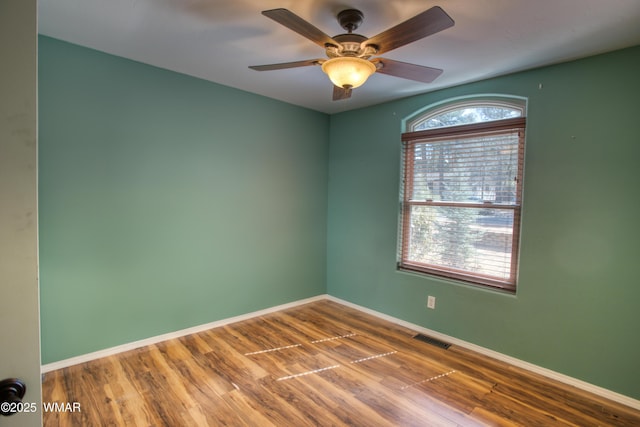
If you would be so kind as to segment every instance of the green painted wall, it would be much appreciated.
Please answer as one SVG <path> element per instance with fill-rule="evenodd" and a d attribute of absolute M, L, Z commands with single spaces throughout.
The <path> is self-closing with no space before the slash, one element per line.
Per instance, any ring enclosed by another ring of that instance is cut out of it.
<path fill-rule="evenodd" d="M 47 363 L 125 343 L 325 293 L 328 135 L 329 116 L 266 98 L 40 36 L 39 45 L 39 183 L 42 362 Z"/>
<path fill-rule="evenodd" d="M 331 116 L 330 147 L 327 284 L 329 294 L 638 399 L 640 395 L 640 334 L 640 263 L 638 259 L 640 200 L 640 107 L 640 46 L 578 61 L 451 88 L 369 108 Z M 528 98 L 528 121 L 519 288 L 515 296 L 395 271 L 400 154 L 399 136 L 404 118 L 429 105 L 449 98 L 481 94 L 509 94 Z M 437 296 L 436 310 L 425 309 L 427 295 Z"/>

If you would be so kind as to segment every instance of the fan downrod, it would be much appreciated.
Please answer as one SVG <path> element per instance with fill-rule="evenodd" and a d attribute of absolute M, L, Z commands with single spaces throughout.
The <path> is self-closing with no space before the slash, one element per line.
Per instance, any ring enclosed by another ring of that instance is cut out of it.
<path fill-rule="evenodd" d="M 357 29 L 363 22 L 364 16 L 362 12 L 356 9 L 347 9 L 338 13 L 337 18 L 338 22 L 342 28 L 351 33 Z"/>

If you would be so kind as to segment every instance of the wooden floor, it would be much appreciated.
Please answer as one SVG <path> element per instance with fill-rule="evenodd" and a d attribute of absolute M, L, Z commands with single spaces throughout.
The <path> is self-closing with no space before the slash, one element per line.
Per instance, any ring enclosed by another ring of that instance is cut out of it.
<path fill-rule="evenodd" d="M 48 373 L 43 379 L 43 402 L 79 402 L 81 412 L 44 412 L 45 426 L 406 426 L 565 426 L 640 426 L 640 412 L 455 346 L 445 350 L 413 338 L 415 332 L 330 301 L 324 300 Z"/>

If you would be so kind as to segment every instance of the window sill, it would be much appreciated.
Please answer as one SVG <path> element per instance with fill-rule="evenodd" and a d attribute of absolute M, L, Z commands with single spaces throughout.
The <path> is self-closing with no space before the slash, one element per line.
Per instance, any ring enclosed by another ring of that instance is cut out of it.
<path fill-rule="evenodd" d="M 396 273 L 442 283 L 445 284 L 451 284 L 474 290 L 484 291 L 489 293 L 517 298 L 517 289 L 513 290 L 474 283 L 458 279 L 451 278 L 405 268 L 397 267 L 396 269 Z"/>

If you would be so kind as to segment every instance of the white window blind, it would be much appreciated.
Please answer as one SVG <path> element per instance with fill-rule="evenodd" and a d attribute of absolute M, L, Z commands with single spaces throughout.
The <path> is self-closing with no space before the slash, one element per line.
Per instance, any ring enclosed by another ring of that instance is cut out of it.
<path fill-rule="evenodd" d="M 404 148 L 403 195 L 399 268 L 428 273 L 506 289 L 515 289 L 523 167 L 525 117 L 483 123 L 413 132 L 403 134 Z"/>

